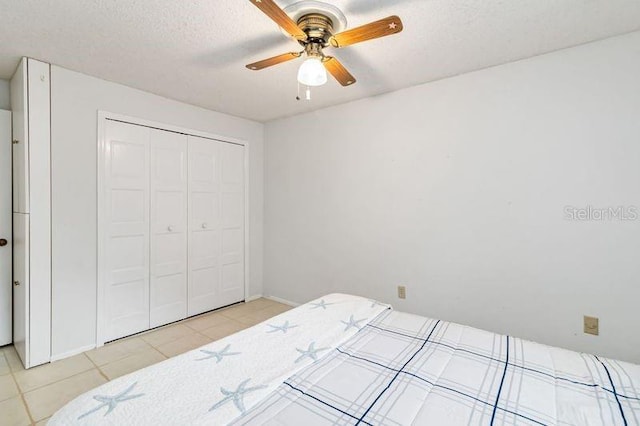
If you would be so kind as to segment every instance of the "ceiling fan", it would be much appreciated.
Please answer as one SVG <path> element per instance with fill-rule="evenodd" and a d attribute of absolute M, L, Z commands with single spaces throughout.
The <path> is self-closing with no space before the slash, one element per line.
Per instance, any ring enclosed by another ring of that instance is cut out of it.
<path fill-rule="evenodd" d="M 327 71 L 343 86 L 351 86 L 357 81 L 346 68 L 334 57 L 325 55 L 323 49 L 330 47 L 339 48 L 374 39 L 398 33 L 403 29 L 402 20 L 397 16 L 391 16 L 359 27 L 344 31 L 346 24 L 346 19 L 341 11 L 334 6 L 317 1 L 302 1 L 291 5 L 283 10 L 272 0 L 249 0 L 280 27 L 284 32 L 297 40 L 304 50 L 298 52 L 290 52 L 250 64 L 245 67 L 251 70 L 259 70 L 305 56 L 307 58 L 300 67 L 298 74 L 298 81 L 307 86 L 319 86 L 327 83 Z"/>

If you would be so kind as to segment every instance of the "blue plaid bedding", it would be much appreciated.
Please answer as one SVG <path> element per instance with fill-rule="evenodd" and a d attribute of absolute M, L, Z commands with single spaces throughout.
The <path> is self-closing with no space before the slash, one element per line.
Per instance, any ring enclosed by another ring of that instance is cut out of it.
<path fill-rule="evenodd" d="M 360 331 L 334 350 L 289 378 L 267 397 L 232 424 L 303 425 L 497 425 L 510 424 L 556 425 L 640 425 L 640 366 L 547 346 L 455 324 L 394 311 L 387 311 L 368 324 L 358 324 Z"/>

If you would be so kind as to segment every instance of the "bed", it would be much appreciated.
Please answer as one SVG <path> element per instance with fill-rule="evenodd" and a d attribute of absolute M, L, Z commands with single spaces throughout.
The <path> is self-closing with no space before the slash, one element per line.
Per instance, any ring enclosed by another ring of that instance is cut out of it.
<path fill-rule="evenodd" d="M 640 425 L 640 366 L 632 364 L 547 346 L 452 323 L 394 311 L 388 305 L 355 296 L 332 294 L 294 309 L 248 329 L 195 350 L 109 382 L 73 400 L 50 419 L 49 425 L 201 424 L 268 425 L 486 425 L 497 424 L 584 425 Z"/>

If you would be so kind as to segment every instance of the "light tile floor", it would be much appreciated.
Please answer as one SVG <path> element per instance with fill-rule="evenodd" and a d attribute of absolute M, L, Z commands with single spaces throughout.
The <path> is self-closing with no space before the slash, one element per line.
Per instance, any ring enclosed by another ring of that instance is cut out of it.
<path fill-rule="evenodd" d="M 259 299 L 251 302 L 239 304 L 172 324 L 111 343 L 99 348 L 59 361 L 25 370 L 12 345 L 0 348 L 0 424 L 4 426 L 15 425 L 44 425 L 49 417 L 73 398 L 107 381 L 196 348 L 266 320 L 292 308 L 267 299 Z"/>

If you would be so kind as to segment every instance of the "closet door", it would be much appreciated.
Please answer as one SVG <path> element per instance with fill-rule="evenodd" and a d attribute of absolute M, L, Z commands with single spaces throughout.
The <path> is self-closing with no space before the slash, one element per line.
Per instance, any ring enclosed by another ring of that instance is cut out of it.
<path fill-rule="evenodd" d="M 245 246 L 244 225 L 245 216 L 244 211 L 244 146 L 227 143 L 219 143 L 222 157 L 221 190 L 221 212 L 222 216 L 221 227 L 222 238 L 221 257 L 221 268 L 222 272 L 219 304 L 222 306 L 237 302 L 244 299 L 244 285 L 245 281 L 244 270 L 244 250 Z"/>
<path fill-rule="evenodd" d="M 218 303 L 221 278 L 220 261 L 221 242 L 220 223 L 221 210 L 220 197 L 220 161 L 219 144 L 211 140 L 197 137 L 189 136 L 189 259 L 188 312 L 189 316 L 196 315 L 219 307 Z"/>
<path fill-rule="evenodd" d="M 103 226 L 103 245 L 102 249 L 104 301 L 104 332 L 106 341 L 112 340 L 139 332 L 149 328 L 149 208 L 150 201 L 149 192 L 149 132 L 149 128 L 108 120 L 105 131 L 105 161 L 104 180 L 105 202 Z"/>
<path fill-rule="evenodd" d="M 185 318 L 187 314 L 187 197 L 187 136 L 167 131 L 151 130 L 151 266 L 150 289 L 150 328 L 159 326 Z"/>
<path fill-rule="evenodd" d="M 188 314 L 194 315 L 221 307 L 244 299 L 244 147 L 197 137 L 189 137 L 189 293 Z"/>

